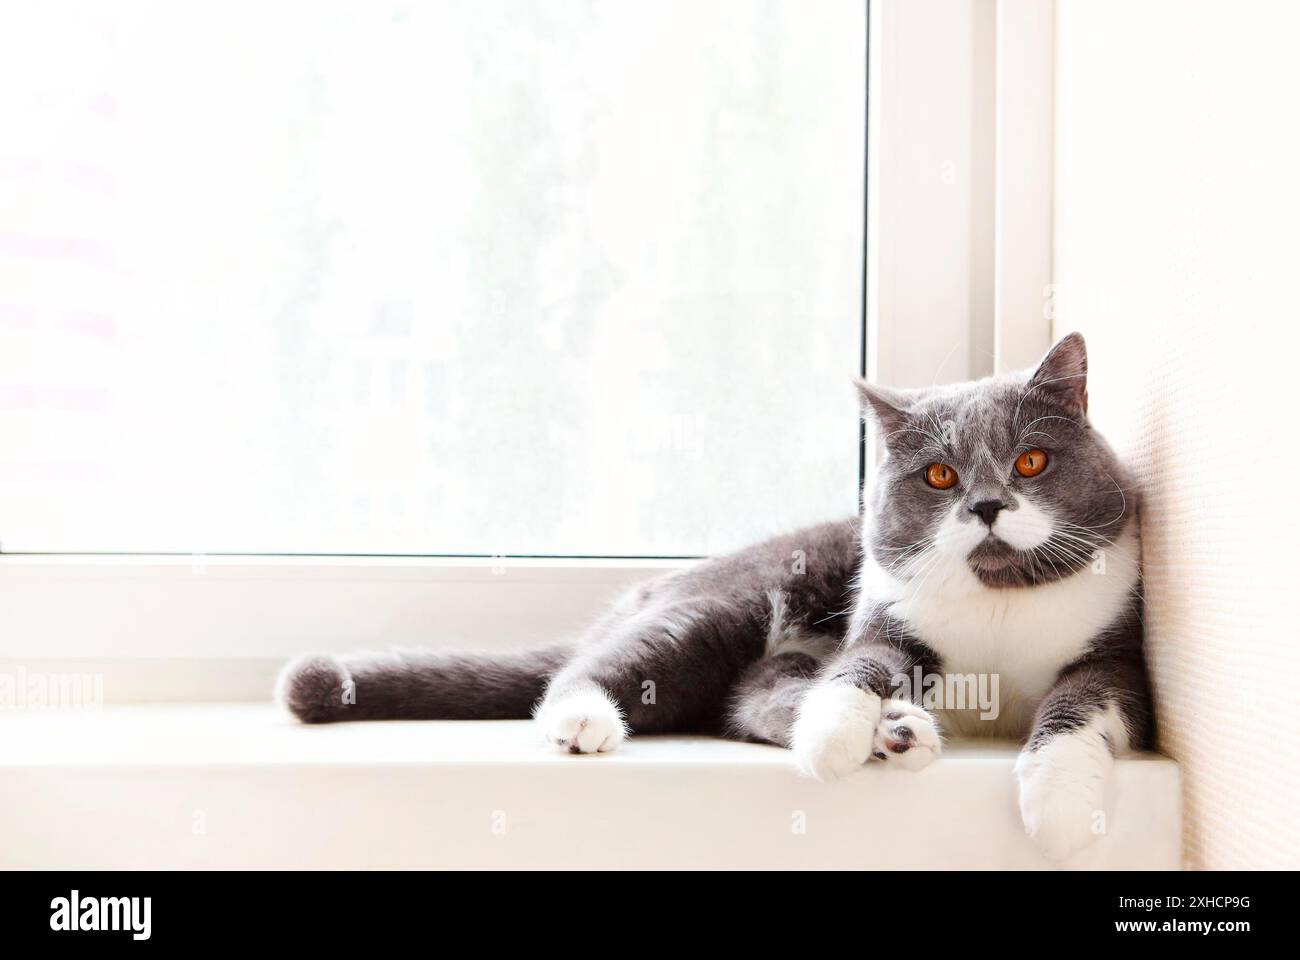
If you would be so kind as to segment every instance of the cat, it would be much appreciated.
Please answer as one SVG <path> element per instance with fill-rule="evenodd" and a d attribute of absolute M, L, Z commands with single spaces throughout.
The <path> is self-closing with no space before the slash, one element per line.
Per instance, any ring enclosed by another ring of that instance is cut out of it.
<path fill-rule="evenodd" d="M 495 653 L 408 652 L 343 658 L 312 656 L 291 663 L 281 675 L 277 696 L 305 723 L 373 719 L 535 719 L 545 738 L 572 753 L 613 752 L 630 733 L 708 733 L 789 747 L 800 770 L 822 780 L 839 780 L 874 762 L 919 771 L 941 754 L 944 734 L 1014 736 L 1024 743 L 1015 767 L 1024 827 L 1048 857 L 1063 860 L 1090 843 L 1114 756 L 1153 743 L 1151 699 L 1143 655 L 1137 500 L 1129 474 L 1087 419 L 1087 357 L 1083 337 L 1071 333 L 1053 346 L 1036 369 L 952 386 L 902 391 L 857 381 L 864 413 L 879 425 L 885 454 L 864 494 L 863 515 L 784 535 L 633 588 L 577 640 L 534 651 Z M 934 683 L 918 690 L 916 678 L 994 678 L 998 701 L 992 711 L 952 700 L 962 684 Z"/>

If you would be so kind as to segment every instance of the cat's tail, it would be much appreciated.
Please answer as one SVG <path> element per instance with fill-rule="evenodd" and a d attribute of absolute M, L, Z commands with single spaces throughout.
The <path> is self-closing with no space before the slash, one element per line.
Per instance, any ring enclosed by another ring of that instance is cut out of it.
<path fill-rule="evenodd" d="M 322 655 L 305 656 L 288 664 L 280 674 L 275 698 L 304 723 L 397 719 L 527 719 L 551 677 L 568 660 L 568 649 L 555 647 L 540 650 L 490 653 L 459 653 L 415 651 L 338 658 Z"/>

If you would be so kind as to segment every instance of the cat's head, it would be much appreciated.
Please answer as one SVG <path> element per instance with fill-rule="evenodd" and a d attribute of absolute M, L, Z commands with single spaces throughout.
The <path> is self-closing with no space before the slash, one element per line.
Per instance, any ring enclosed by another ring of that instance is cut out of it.
<path fill-rule="evenodd" d="M 961 559 L 986 587 L 1015 588 L 1053 581 L 1087 566 L 1125 527 L 1136 506 L 1127 474 L 1105 441 L 1090 427 L 1087 417 L 1087 361 L 1084 340 L 1077 332 L 1058 341 L 1036 369 L 952 386 L 903 391 L 858 382 L 865 409 L 877 420 L 887 453 L 873 477 L 866 528 L 867 543 L 877 563 L 900 581 L 920 577 L 931 560 Z"/>

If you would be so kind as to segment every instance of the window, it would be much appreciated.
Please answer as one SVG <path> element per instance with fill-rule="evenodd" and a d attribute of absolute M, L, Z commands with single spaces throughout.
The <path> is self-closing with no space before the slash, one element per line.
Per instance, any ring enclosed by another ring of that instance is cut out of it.
<path fill-rule="evenodd" d="M 207 3 L 45 4 L 7 10 L 0 42 L 0 430 L 0 548 L 7 552 L 178 552 L 644 556 L 704 555 L 856 509 L 858 462 L 856 403 L 848 383 L 861 358 L 866 5 L 861 2 L 471 0 L 435 3 L 297 1 L 254 5 Z"/>

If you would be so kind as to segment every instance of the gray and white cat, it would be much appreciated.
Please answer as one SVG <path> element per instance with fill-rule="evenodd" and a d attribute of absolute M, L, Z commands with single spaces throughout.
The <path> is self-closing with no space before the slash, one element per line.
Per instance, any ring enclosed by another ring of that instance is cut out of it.
<path fill-rule="evenodd" d="M 613 752 L 630 733 L 702 732 L 787 746 L 802 770 L 824 781 L 845 777 L 875 761 L 917 771 L 941 753 L 941 734 L 1013 736 L 1026 741 L 1017 765 L 1023 823 L 1049 857 L 1064 858 L 1090 842 L 1114 755 L 1152 743 L 1152 714 L 1143 654 L 1136 501 L 1128 473 L 1087 421 L 1085 341 L 1075 333 L 1055 344 L 1036 370 L 941 388 L 899 391 L 858 382 L 865 408 L 879 422 L 887 454 L 873 478 L 864 515 L 773 539 L 635 588 L 576 640 L 543 650 L 500 654 L 419 652 L 345 658 L 306 657 L 285 668 L 278 695 L 305 723 L 371 719 L 535 718 L 546 739 L 574 753 Z M 994 709 L 953 701 L 951 679 L 990 677 L 999 696 Z"/>

